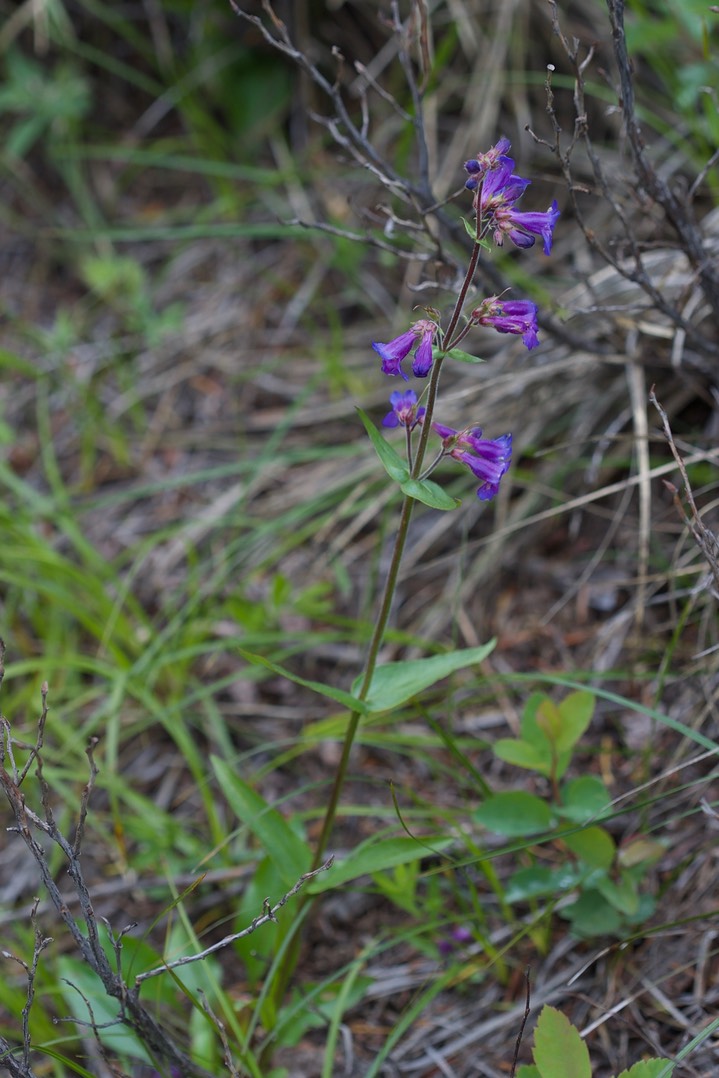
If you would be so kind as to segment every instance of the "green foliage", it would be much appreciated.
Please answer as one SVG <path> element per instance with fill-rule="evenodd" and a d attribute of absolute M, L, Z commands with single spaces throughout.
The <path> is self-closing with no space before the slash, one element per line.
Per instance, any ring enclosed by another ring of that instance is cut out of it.
<path fill-rule="evenodd" d="M 545 1005 L 540 1014 L 534 1033 L 533 1065 L 521 1065 L 517 1071 L 517 1078 L 591 1078 L 591 1064 L 588 1050 L 578 1031 L 574 1028 L 564 1014 L 551 1006 Z M 617 1078 L 668 1078 L 674 1067 L 664 1059 L 650 1059 L 636 1064 L 623 1072 Z"/>
<path fill-rule="evenodd" d="M 576 936 L 623 935 L 628 927 L 645 921 L 655 908 L 651 895 L 640 889 L 648 868 L 663 852 L 663 845 L 646 841 L 628 856 L 617 850 L 612 834 L 599 821 L 612 819 L 610 792 L 598 776 L 586 775 L 559 784 L 590 722 L 596 701 L 592 693 L 575 690 L 557 705 L 545 694 L 535 693 L 528 700 L 521 720 L 521 738 L 498 740 L 492 748 L 497 758 L 536 773 L 541 778 L 549 781 L 547 798 L 525 791 L 502 792 L 488 796 L 472 815 L 476 823 L 508 838 L 527 839 L 522 855 L 529 863 L 513 872 L 506 885 L 505 898 L 508 903 L 533 902 L 541 898 L 556 900 L 578 890 L 578 897 L 561 907 L 561 916 L 568 920 Z M 547 846 L 569 858 L 568 863 L 553 868 L 541 862 Z"/>
<path fill-rule="evenodd" d="M 79 72 L 75 62 L 66 60 L 60 61 L 49 69 L 32 60 L 17 49 L 12 49 L 5 55 L 5 83 L 0 89 L 0 115 L 5 114 L 11 117 L 12 125 L 5 140 L 3 151 L 13 158 L 24 158 L 41 138 L 47 150 L 57 149 L 62 142 L 78 133 L 80 124 L 90 110 L 91 94 L 89 83 Z"/>

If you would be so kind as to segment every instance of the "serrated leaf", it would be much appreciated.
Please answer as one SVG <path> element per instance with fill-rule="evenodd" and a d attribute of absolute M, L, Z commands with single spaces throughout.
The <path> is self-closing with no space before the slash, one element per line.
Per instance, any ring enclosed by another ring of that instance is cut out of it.
<path fill-rule="evenodd" d="M 409 480 L 409 470 L 406 463 L 399 455 L 363 411 L 358 408 L 357 410 L 378 457 L 388 475 L 399 484 Z"/>
<path fill-rule="evenodd" d="M 375 713 L 394 709 L 456 671 L 483 661 L 495 647 L 496 641 L 492 640 L 483 646 L 455 651 L 422 659 L 402 661 L 378 666 L 374 672 L 370 688 L 362 704 L 365 712 Z M 361 675 L 353 682 L 352 692 L 358 695 L 362 681 Z"/>
<path fill-rule="evenodd" d="M 451 844 L 451 839 L 446 837 L 431 835 L 419 838 L 403 837 L 376 840 L 372 838 L 361 844 L 341 861 L 337 861 L 330 869 L 314 878 L 307 887 L 308 892 L 315 894 L 329 890 L 362 876 L 382 871 L 388 868 L 410 863 L 428 855 L 432 851 L 441 851 Z"/>
<path fill-rule="evenodd" d="M 269 806 L 261 796 L 239 777 L 227 762 L 212 755 L 211 761 L 221 789 L 234 814 L 258 839 L 264 851 L 278 871 L 284 884 L 289 890 L 308 869 L 312 860 L 312 855 L 308 846 L 292 829 L 289 824 L 277 810 Z"/>
<path fill-rule="evenodd" d="M 671 1060 L 658 1058 L 639 1062 L 635 1064 L 630 1068 L 621 1072 L 617 1078 L 659 1078 L 660 1074 L 664 1078 L 668 1078 L 673 1072 L 675 1065 Z"/>
<path fill-rule="evenodd" d="M 577 1031 L 562 1012 L 545 1004 L 540 1014 L 534 1034 L 533 1056 L 542 1078 L 591 1078 L 591 1066 L 587 1047 Z"/>
<path fill-rule="evenodd" d="M 522 837 L 546 831 L 552 826 L 553 816 L 549 805 L 536 796 L 523 791 L 510 791 L 500 793 L 487 798 L 473 814 L 473 819 L 490 830 L 509 837 Z"/>
<path fill-rule="evenodd" d="M 401 489 L 403 493 L 432 508 L 445 511 L 454 510 L 461 504 L 459 500 L 452 497 L 448 494 L 437 484 L 429 480 L 409 479 L 401 483 Z"/>
<path fill-rule="evenodd" d="M 616 849 L 614 841 L 605 829 L 597 826 L 591 826 L 573 834 L 563 836 L 563 840 L 569 849 L 587 865 L 604 870 L 608 870 L 614 861 Z"/>

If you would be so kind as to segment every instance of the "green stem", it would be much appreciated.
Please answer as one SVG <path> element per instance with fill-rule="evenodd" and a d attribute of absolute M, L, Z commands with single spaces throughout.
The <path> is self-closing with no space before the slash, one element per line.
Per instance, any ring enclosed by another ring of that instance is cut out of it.
<path fill-rule="evenodd" d="M 368 695 L 391 610 L 415 500 L 409 496 L 404 496 L 390 564 L 376 621 L 370 641 L 358 699 L 364 701 Z M 350 715 L 344 739 L 341 756 L 335 775 L 311 866 L 312 871 L 317 869 L 322 862 L 331 837 L 347 775 L 351 753 L 358 730 L 362 712 L 354 711 Z M 411 476 L 415 479 L 421 475 L 438 392 L 439 379 L 445 355 L 441 354 L 435 361 L 432 367 L 428 389 L 426 408 L 416 455 L 411 467 Z M 477 237 L 470 258 L 465 277 L 444 337 L 444 353 L 455 344 L 453 339 L 477 264 L 480 251 L 479 237 Z M 287 949 L 284 961 L 271 992 L 273 1003 L 278 1006 L 284 996 L 298 961 L 301 938 L 298 930 Z M 304 909 L 312 900 L 312 896 L 301 895 L 298 903 L 297 918 Z M 271 1046 L 267 1043 L 261 1057 L 271 1054 Z"/>

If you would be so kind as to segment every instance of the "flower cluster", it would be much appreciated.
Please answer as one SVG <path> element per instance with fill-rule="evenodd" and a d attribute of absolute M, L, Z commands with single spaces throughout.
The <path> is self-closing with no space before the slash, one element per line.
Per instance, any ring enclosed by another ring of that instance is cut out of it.
<path fill-rule="evenodd" d="M 393 376 L 399 374 L 407 381 L 408 377 L 400 365 L 414 348 L 414 357 L 412 365 L 413 374 L 417 377 L 426 377 L 431 368 L 433 359 L 433 344 L 439 328 L 436 323 L 428 319 L 423 319 L 414 323 L 407 331 L 388 343 L 373 342 L 372 346 L 382 359 L 382 372 Z"/>
<path fill-rule="evenodd" d="M 417 425 L 422 423 L 426 410 L 425 406 L 417 408 L 417 397 L 415 391 L 408 390 L 403 393 L 398 391 L 393 392 L 390 396 L 390 402 L 393 408 L 385 417 L 383 421 L 383 427 L 393 428 L 404 426 L 410 433 Z"/>
<path fill-rule="evenodd" d="M 559 213 L 555 200 L 546 212 L 520 211 L 516 205 L 531 182 L 514 173 L 515 162 L 508 154 L 511 142 L 503 137 L 490 150 L 464 163 L 468 178 L 464 186 L 473 193 L 473 208 L 477 217 L 475 254 L 461 294 L 463 299 L 476 260 L 480 239 L 490 233 L 499 247 L 507 237 L 519 249 L 531 248 L 540 237 L 545 255 L 551 252 L 554 230 Z M 428 309 L 426 313 L 431 316 L 414 322 L 407 330 L 387 343 L 373 342 L 372 348 L 381 356 L 383 373 L 409 380 L 402 364 L 412 354 L 412 374 L 423 379 L 430 374 L 435 356 L 450 356 L 473 326 L 491 327 L 500 333 L 519 335 L 528 350 L 539 345 L 537 307 L 532 301 L 505 299 L 501 296 L 490 296 L 474 308 L 463 326 L 459 326 L 460 306 L 458 302 L 445 336 L 440 330 L 438 312 Z M 480 483 L 476 494 L 482 501 L 494 498 L 511 461 L 512 435 L 506 434 L 494 440 L 483 439 L 480 427 L 469 427 L 460 431 L 432 421 L 430 429 L 442 439 L 442 447 L 434 463 L 424 473 L 424 479 L 443 456 L 449 456 L 468 466 Z M 424 422 L 427 408 L 417 406 L 417 395 L 411 390 L 390 394 L 392 409 L 382 422 L 385 427 L 404 427 L 410 433 Z"/>
<path fill-rule="evenodd" d="M 476 493 L 480 500 L 489 500 L 497 494 L 501 478 L 507 471 L 511 462 L 512 440 L 511 434 L 505 434 L 494 440 L 483 439 L 481 428 L 471 428 L 461 431 L 434 422 L 431 429 L 442 438 L 442 455 L 448 455 L 468 466 L 475 476 L 481 481 Z"/>
<path fill-rule="evenodd" d="M 548 255 L 551 251 L 554 228 L 560 212 L 555 199 L 546 212 L 519 212 L 515 205 L 531 182 L 514 174 L 514 160 L 506 156 L 505 151 L 509 149 L 509 142 L 504 138 L 484 156 L 466 162 L 464 166 L 469 175 L 464 187 L 475 191 L 473 206 L 478 216 L 493 232 L 494 242 L 500 247 L 503 243 L 505 235 L 519 248 L 525 249 L 534 245 L 536 236 L 542 237 L 544 254 Z"/>
<path fill-rule="evenodd" d="M 505 301 L 498 297 L 492 297 L 487 299 L 477 308 L 471 312 L 470 320 L 473 325 L 491 326 L 501 333 L 520 334 L 527 349 L 532 349 L 539 344 L 537 333 L 537 306 L 529 300 L 509 300 Z"/>

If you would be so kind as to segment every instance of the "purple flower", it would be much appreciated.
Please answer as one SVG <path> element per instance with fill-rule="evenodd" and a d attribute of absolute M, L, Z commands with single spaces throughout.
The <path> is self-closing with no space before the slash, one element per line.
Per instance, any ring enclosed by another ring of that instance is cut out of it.
<path fill-rule="evenodd" d="M 432 365 L 433 357 L 433 344 L 438 328 L 436 323 L 428 319 L 423 319 L 414 323 L 411 328 L 388 343 L 373 342 L 372 347 L 381 356 L 383 373 L 394 376 L 400 374 L 405 380 L 409 379 L 401 367 L 402 362 L 411 351 L 415 349 L 412 367 L 413 373 L 416 377 L 426 377 Z"/>
<path fill-rule="evenodd" d="M 513 174 L 514 162 L 511 158 L 504 157 L 499 160 L 497 167 L 485 176 L 481 189 L 475 197 L 475 207 L 481 215 L 489 218 L 493 229 L 494 241 L 500 247 L 506 234 L 516 246 L 526 249 L 534 245 L 536 236 L 542 236 L 544 254 L 549 254 L 552 246 L 554 228 L 560 212 L 555 200 L 546 212 L 520 212 L 515 208 L 515 204 L 531 182 Z"/>
<path fill-rule="evenodd" d="M 489 500 L 497 494 L 501 478 L 507 472 L 511 460 L 512 440 L 511 434 L 505 434 L 494 440 L 482 439 L 482 428 L 474 428 L 458 431 L 438 423 L 432 423 L 432 429 L 442 438 L 444 452 L 468 466 L 476 477 L 481 481 L 476 493 L 480 500 Z"/>
<path fill-rule="evenodd" d="M 539 344 L 537 333 L 537 306 L 529 300 L 503 300 L 497 297 L 490 297 L 471 313 L 471 319 L 474 324 L 494 327 L 499 333 L 521 334 L 525 345 L 530 350 Z"/>
<path fill-rule="evenodd" d="M 425 407 L 417 408 L 417 394 L 412 390 L 408 390 L 403 393 L 397 390 L 390 395 L 390 402 L 393 409 L 384 417 L 383 426 L 393 428 L 404 425 L 411 432 L 417 425 L 422 423 L 426 411 Z"/>
<path fill-rule="evenodd" d="M 511 144 L 508 139 L 502 137 L 497 144 L 484 154 L 479 155 L 474 159 L 467 161 L 464 166 L 465 170 L 469 175 L 469 179 L 465 182 L 465 187 L 470 190 L 475 190 L 478 186 L 481 178 L 484 173 L 496 168 L 499 163 L 506 160 L 505 155 L 509 151 Z"/>

